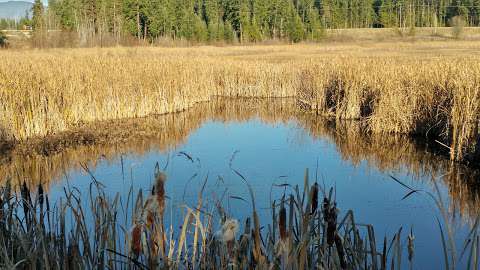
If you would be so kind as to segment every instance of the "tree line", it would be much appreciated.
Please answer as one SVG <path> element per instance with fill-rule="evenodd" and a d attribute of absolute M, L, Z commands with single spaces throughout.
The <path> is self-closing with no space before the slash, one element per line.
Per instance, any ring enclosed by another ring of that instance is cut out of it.
<path fill-rule="evenodd" d="M 457 20 L 461 19 L 463 23 L 469 26 L 480 26 L 480 0 L 50 0 L 45 8 L 40 0 L 36 0 L 33 7 L 32 27 L 38 32 L 54 29 L 64 32 L 77 33 L 80 39 L 86 39 L 90 37 L 119 40 L 126 37 L 149 41 L 154 41 L 161 38 L 178 39 L 200 42 L 222 41 L 227 42 L 255 42 L 265 40 L 288 40 L 294 42 L 305 40 L 317 40 L 321 38 L 325 29 L 338 28 L 425 27 L 449 26 Z"/>

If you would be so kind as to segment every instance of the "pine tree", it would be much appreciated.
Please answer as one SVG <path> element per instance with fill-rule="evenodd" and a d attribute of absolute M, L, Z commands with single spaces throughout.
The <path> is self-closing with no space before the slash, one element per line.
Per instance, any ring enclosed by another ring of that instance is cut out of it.
<path fill-rule="evenodd" d="M 46 31 L 45 26 L 44 8 L 42 3 L 41 0 L 35 0 L 35 1 L 32 7 L 32 19 L 33 35 L 32 39 L 34 47 L 44 47 L 46 42 L 47 29 Z"/>
<path fill-rule="evenodd" d="M 235 35 L 235 31 L 232 26 L 230 22 L 228 20 L 224 22 L 223 33 L 224 33 L 223 37 L 226 42 L 230 43 L 235 42 L 236 37 Z"/>
<path fill-rule="evenodd" d="M 271 36 L 270 25 L 270 17 L 268 13 L 269 9 L 269 1 L 267 0 L 254 0 L 253 3 L 253 9 L 255 25 L 256 28 L 259 28 L 260 34 L 262 37 L 270 38 Z"/>
<path fill-rule="evenodd" d="M 35 0 L 34 4 L 32 7 L 32 18 L 33 26 L 32 24 L 33 30 L 39 30 L 43 28 L 44 24 L 44 8 L 42 3 L 41 0 Z"/>
<path fill-rule="evenodd" d="M 287 29 L 288 37 L 291 42 L 300 42 L 304 37 L 304 28 L 300 17 L 299 16 L 292 7 L 290 11 L 290 15 L 288 19 L 288 24 Z"/>
<path fill-rule="evenodd" d="M 55 5 L 49 7 L 55 15 L 59 21 L 60 26 L 62 30 L 66 30 L 69 31 L 74 30 L 76 23 L 74 15 L 76 9 L 74 5 L 73 0 L 62 0 L 56 2 Z"/>
<path fill-rule="evenodd" d="M 200 42 L 206 42 L 208 39 L 208 32 L 206 23 L 202 20 L 200 16 L 196 15 L 194 15 L 194 27 L 193 29 L 194 33 L 194 37 L 195 41 Z"/>
<path fill-rule="evenodd" d="M 321 39 L 324 35 L 324 30 L 321 24 L 318 10 L 314 7 L 313 6 L 307 11 L 306 18 L 306 31 L 308 34 L 307 38 L 313 41 L 317 41 Z"/>
<path fill-rule="evenodd" d="M 383 0 L 379 11 L 379 20 L 383 27 L 391 27 L 395 26 L 395 17 L 394 8 L 392 0 Z"/>

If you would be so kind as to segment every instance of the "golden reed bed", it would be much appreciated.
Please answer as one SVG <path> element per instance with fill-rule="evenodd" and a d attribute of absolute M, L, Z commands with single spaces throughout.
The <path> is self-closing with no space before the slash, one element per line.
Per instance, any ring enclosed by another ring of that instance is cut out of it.
<path fill-rule="evenodd" d="M 437 41 L 439 42 L 338 44 L 226 47 L 69 49 L 17 51 L 0 51 L 0 141 L 20 141 L 30 138 L 47 136 L 76 128 L 90 122 L 168 113 L 184 110 L 200 102 L 209 101 L 215 96 L 240 97 L 295 97 L 319 114 L 329 115 L 343 119 L 359 119 L 365 122 L 368 130 L 374 133 L 392 133 L 421 134 L 446 145 L 453 160 L 474 160 L 479 157 L 480 73 L 480 43 L 465 41 Z"/>

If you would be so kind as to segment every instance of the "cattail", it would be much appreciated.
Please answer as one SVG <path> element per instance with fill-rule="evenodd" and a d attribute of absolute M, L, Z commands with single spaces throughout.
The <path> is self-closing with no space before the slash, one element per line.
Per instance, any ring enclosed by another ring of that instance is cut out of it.
<path fill-rule="evenodd" d="M 234 252 L 234 246 L 236 237 L 235 237 L 237 232 L 239 228 L 239 224 L 237 220 L 233 219 L 226 219 L 220 230 L 216 233 L 216 238 L 223 242 L 226 245 L 228 254 L 230 258 L 233 258 Z"/>
<path fill-rule="evenodd" d="M 238 231 L 239 227 L 239 224 L 237 220 L 233 219 L 227 219 L 222 226 L 220 233 L 220 234 L 217 235 L 220 236 L 222 241 L 225 243 L 235 240 L 235 236 Z"/>
<path fill-rule="evenodd" d="M 334 244 L 335 240 L 336 227 L 337 217 L 337 212 L 336 205 L 334 202 L 333 206 L 328 199 L 324 197 L 323 207 L 324 221 L 327 225 L 327 243 L 330 247 Z"/>
<path fill-rule="evenodd" d="M 165 207 L 165 188 L 164 186 L 167 179 L 166 175 L 163 172 L 159 171 L 157 166 L 157 170 L 155 174 L 155 190 L 158 207 L 159 219 L 160 224 L 159 225 L 159 229 L 156 234 L 158 239 L 157 240 L 160 246 L 160 250 L 165 254 L 166 244 L 166 238 L 163 220 Z"/>
<path fill-rule="evenodd" d="M 79 259 L 79 254 L 80 254 L 78 245 L 76 244 L 71 244 L 73 243 L 69 244 L 67 251 L 67 261 L 68 269 L 76 269 L 78 268 L 76 264 L 75 266 L 75 262 Z"/>
<path fill-rule="evenodd" d="M 289 202 L 289 233 L 292 234 L 293 232 L 293 227 L 294 213 L 295 207 L 294 209 L 295 201 L 294 197 L 291 193 L 290 195 Z"/>
<path fill-rule="evenodd" d="M 319 190 L 318 185 L 316 182 L 312 187 L 311 192 L 311 215 L 314 215 L 318 207 L 318 194 Z"/>
<path fill-rule="evenodd" d="M 279 227 L 280 237 L 279 241 L 275 244 L 275 252 L 276 256 L 282 256 L 289 253 L 290 248 L 289 233 L 287 230 L 286 215 L 286 210 L 284 206 L 284 202 L 282 201 L 280 208 L 279 215 L 279 220 L 278 224 Z"/>
<path fill-rule="evenodd" d="M 165 190 L 164 185 L 166 181 L 166 176 L 163 172 L 157 171 L 155 174 L 155 182 L 154 187 L 152 191 L 156 197 L 158 204 L 158 211 L 162 216 L 165 208 Z"/>
<path fill-rule="evenodd" d="M 245 222 L 245 226 L 244 233 L 246 235 L 250 233 L 251 227 L 251 218 L 249 217 L 247 217 Z"/>
<path fill-rule="evenodd" d="M 147 227 L 151 229 L 156 223 L 156 218 L 159 213 L 160 212 L 157 198 L 153 196 L 149 196 L 145 202 L 145 203 L 142 210 L 142 216 L 141 214 L 140 220 L 144 222 Z"/>
<path fill-rule="evenodd" d="M 284 206 L 284 204 L 282 201 L 281 207 L 279 213 L 279 227 L 280 237 L 282 241 L 286 240 L 288 234 L 286 226 L 286 210 Z"/>
<path fill-rule="evenodd" d="M 254 225 L 253 231 L 252 234 L 253 234 L 254 246 L 253 253 L 255 262 L 260 265 L 264 262 L 265 258 L 262 252 L 261 246 L 262 242 L 260 232 L 260 223 L 257 211 L 254 209 L 253 213 Z"/>
<path fill-rule="evenodd" d="M 132 229 L 131 232 L 131 242 L 130 247 L 131 253 L 135 255 L 135 257 L 138 257 L 140 254 L 142 250 L 142 245 L 141 240 L 143 228 L 143 226 L 139 224 L 135 224 Z"/>
<path fill-rule="evenodd" d="M 338 233 L 335 233 L 335 243 L 337 250 L 338 255 L 340 263 L 341 269 L 346 269 L 347 267 L 346 259 L 345 258 L 345 250 L 343 245 L 343 241 L 341 237 Z"/>
<path fill-rule="evenodd" d="M 414 236 L 412 228 L 407 238 L 408 240 L 407 249 L 408 247 L 408 259 L 410 263 L 412 262 L 414 255 L 414 241 L 415 237 Z"/>

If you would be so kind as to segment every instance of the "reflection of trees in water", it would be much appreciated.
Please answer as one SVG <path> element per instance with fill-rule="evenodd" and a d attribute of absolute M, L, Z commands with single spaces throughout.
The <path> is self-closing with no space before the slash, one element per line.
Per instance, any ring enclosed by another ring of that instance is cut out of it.
<path fill-rule="evenodd" d="M 478 186 L 479 174 L 460 165 L 456 165 L 441 157 L 433 155 L 408 138 L 394 135 L 366 135 L 362 122 L 344 121 L 330 121 L 308 114 L 298 112 L 291 99 L 220 99 L 215 102 L 202 103 L 189 110 L 179 113 L 152 117 L 103 122 L 89 125 L 74 131 L 38 142 L 33 141 L 18 147 L 5 159 L 0 162 L 0 175 L 4 176 L 2 182 L 9 176 L 13 184 L 17 186 L 25 180 L 32 187 L 41 182 L 45 184 L 60 179 L 65 172 L 80 169 L 80 163 L 85 163 L 94 168 L 98 161 L 104 159 L 112 161 L 127 153 L 142 155 L 153 149 L 164 151 L 171 150 L 185 142 L 188 135 L 198 129 L 204 121 L 211 120 L 226 122 L 244 122 L 256 118 L 267 124 L 285 123 L 293 121 L 310 136 L 328 140 L 335 145 L 342 158 L 356 166 L 365 160 L 368 165 L 390 173 L 407 170 L 416 178 L 421 179 L 437 179 L 442 178 L 449 190 L 449 194 L 455 203 L 450 206 L 452 211 L 457 209 L 468 216 L 477 214 L 480 203 L 478 195 L 480 191 Z M 74 146 L 80 142 L 84 146 Z M 28 150 L 33 147 L 33 151 Z"/>

